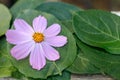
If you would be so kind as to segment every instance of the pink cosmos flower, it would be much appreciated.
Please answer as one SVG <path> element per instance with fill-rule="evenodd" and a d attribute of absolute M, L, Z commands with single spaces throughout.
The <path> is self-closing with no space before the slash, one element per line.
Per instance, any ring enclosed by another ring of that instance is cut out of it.
<path fill-rule="evenodd" d="M 11 54 L 14 58 L 18 60 L 26 58 L 29 54 L 30 55 L 29 62 L 33 69 L 41 70 L 45 65 L 46 63 L 46 59 L 44 58 L 46 58 L 51 61 L 55 61 L 59 59 L 60 57 L 59 52 L 55 49 L 52 47 L 60 47 L 64 46 L 67 42 L 67 38 L 64 36 L 60 35 L 58 36 L 59 32 L 60 34 L 61 28 L 59 24 L 54 24 L 47 28 L 47 22 L 46 18 L 42 16 L 40 16 L 36 17 L 33 21 L 33 28 L 25 21 L 22 19 L 16 19 L 14 22 L 14 24 L 15 30 L 8 30 L 6 34 L 7 40 L 10 43 L 15 45 L 17 46 L 14 46 L 11 50 Z"/>

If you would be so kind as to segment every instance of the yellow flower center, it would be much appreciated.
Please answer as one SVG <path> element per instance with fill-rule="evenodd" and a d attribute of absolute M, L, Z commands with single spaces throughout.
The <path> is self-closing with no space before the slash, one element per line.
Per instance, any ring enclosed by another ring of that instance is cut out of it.
<path fill-rule="evenodd" d="M 35 32 L 33 36 L 33 40 L 37 43 L 42 42 L 44 39 L 44 35 L 42 33 L 36 32 Z"/>

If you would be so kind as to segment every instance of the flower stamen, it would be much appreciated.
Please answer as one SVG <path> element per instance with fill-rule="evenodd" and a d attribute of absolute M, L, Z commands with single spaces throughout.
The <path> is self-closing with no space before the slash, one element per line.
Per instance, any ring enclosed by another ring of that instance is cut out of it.
<path fill-rule="evenodd" d="M 44 39 L 44 35 L 42 33 L 36 32 L 35 32 L 33 36 L 33 40 L 37 43 L 39 43 L 43 41 Z"/>

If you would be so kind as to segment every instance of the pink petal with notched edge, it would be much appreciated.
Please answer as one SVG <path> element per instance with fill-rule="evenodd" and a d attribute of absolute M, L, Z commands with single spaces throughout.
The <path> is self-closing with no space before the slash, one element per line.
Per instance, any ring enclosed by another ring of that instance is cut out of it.
<path fill-rule="evenodd" d="M 30 55 L 30 60 L 29 60 L 32 67 L 33 68 L 39 70 L 40 70 L 45 66 L 46 62 L 44 54 L 45 54 L 41 45 L 42 44 L 36 43 L 34 50 L 33 49 Z"/>
<path fill-rule="evenodd" d="M 33 21 L 33 27 L 35 31 L 36 32 L 40 32 L 41 33 L 45 30 L 47 26 L 47 22 L 46 18 L 42 16 L 40 16 L 36 17 Z"/>
<path fill-rule="evenodd" d="M 52 25 L 45 30 L 44 33 L 45 37 L 50 37 L 55 36 L 59 34 L 61 30 L 61 28 L 59 24 L 54 24 Z"/>
<path fill-rule="evenodd" d="M 34 44 L 36 44 L 32 41 L 27 42 L 22 44 L 17 45 L 11 49 L 11 55 L 18 60 L 26 58 L 29 54 L 32 49 L 34 48 Z"/>
<path fill-rule="evenodd" d="M 15 30 L 8 30 L 6 33 L 7 40 L 9 43 L 16 44 L 20 44 L 25 42 L 30 41 L 32 40 L 32 36 L 30 34 L 19 31 Z"/>
<path fill-rule="evenodd" d="M 14 24 L 15 29 L 19 31 L 25 32 L 26 33 L 33 34 L 34 32 L 34 31 L 30 25 L 25 21 L 22 19 L 15 19 Z"/>
<path fill-rule="evenodd" d="M 55 37 L 50 37 L 45 39 L 45 43 L 46 42 L 50 45 L 55 47 L 59 47 L 64 46 L 67 42 L 67 37 L 63 36 L 53 36 Z"/>
<path fill-rule="evenodd" d="M 44 43 L 41 43 L 44 51 L 45 53 L 45 57 L 49 60 L 54 61 L 59 59 L 60 57 L 59 52 L 49 45 L 47 43 L 43 42 Z"/>

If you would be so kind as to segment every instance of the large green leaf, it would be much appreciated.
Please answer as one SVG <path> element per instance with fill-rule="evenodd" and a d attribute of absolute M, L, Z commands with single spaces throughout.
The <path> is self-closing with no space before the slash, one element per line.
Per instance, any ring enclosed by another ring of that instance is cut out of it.
<path fill-rule="evenodd" d="M 46 78 L 51 75 L 53 75 L 60 74 L 61 76 L 61 72 L 66 68 L 71 65 L 76 56 L 76 44 L 74 39 L 72 35 L 64 26 L 65 25 L 63 25 L 53 16 L 49 14 L 45 13 L 32 10 L 26 10 L 24 11 L 20 14 L 19 15 L 17 18 L 22 18 L 28 22 L 30 25 L 32 22 L 33 18 L 37 17 L 38 15 L 42 15 L 46 17 L 48 20 L 48 26 L 49 26 L 54 23 L 59 23 L 61 25 L 62 29 L 61 34 L 67 36 L 68 40 L 67 46 L 66 44 L 65 46 L 60 48 L 56 48 L 60 53 L 61 58 L 57 61 L 55 62 L 47 61 L 47 65 L 44 67 L 45 68 L 39 71 L 32 69 L 32 68 L 29 63 L 29 59 L 28 58 L 23 60 L 18 61 L 13 58 L 11 58 L 13 63 L 18 70 L 23 74 L 26 76 L 36 78 Z"/>
<path fill-rule="evenodd" d="M 11 15 L 7 7 L 1 4 L 0 5 L 0 36 L 4 35 L 6 31 L 9 27 L 10 26 L 9 23 L 10 25 Z"/>
<path fill-rule="evenodd" d="M 25 9 L 33 9 L 37 6 L 46 1 L 47 0 L 19 0 L 12 6 L 11 11 L 12 12 L 14 19 L 16 17 L 18 13 L 19 13 Z"/>
<path fill-rule="evenodd" d="M 37 78 L 39 79 L 29 78 L 29 80 L 70 80 L 70 76 L 71 77 L 69 72 L 65 71 L 64 72 L 63 70 L 62 75 L 57 75 L 48 77 L 47 79 L 43 79 Z"/>
<path fill-rule="evenodd" d="M 100 49 L 101 50 L 97 49 L 96 49 L 86 45 L 79 40 L 77 43 L 79 47 L 83 53 L 84 58 L 88 59 L 91 64 L 92 62 L 92 65 L 97 66 L 95 67 L 99 68 L 101 73 L 104 73 L 113 77 L 114 79 L 119 80 L 120 80 L 120 66 L 119 68 L 120 64 L 120 56 L 118 55 L 108 54 L 110 53 L 105 52 Z"/>
<path fill-rule="evenodd" d="M 14 71 L 16 72 L 12 72 L 12 78 L 14 78 L 22 80 L 70 80 L 71 76 L 71 73 L 67 71 L 63 71 L 62 74 L 63 75 L 57 75 L 51 76 L 46 79 L 36 78 L 27 77 L 22 74 L 18 71 Z"/>
<path fill-rule="evenodd" d="M 90 59 L 88 59 L 85 57 L 84 57 L 82 52 L 80 50 L 74 62 L 73 63 L 67 70 L 72 73 L 81 74 L 93 74 L 100 73 L 98 68 L 93 65 L 89 60 Z"/>
<path fill-rule="evenodd" d="M 61 21 L 62 21 L 63 25 L 64 23 L 68 29 L 72 32 L 73 32 L 72 17 L 72 13 L 74 12 L 82 10 L 81 9 L 77 7 L 66 3 L 58 2 L 45 2 L 47 3 L 43 3 L 35 8 L 37 9 L 35 10 L 38 10 L 49 13 L 53 15 L 58 19 Z"/>
<path fill-rule="evenodd" d="M 7 49 L 7 43 L 5 39 L 5 37 L 1 37 L 0 42 L 0 46 L 1 44 L 0 49 L 0 77 L 7 77 L 11 76 L 12 71 L 14 71 L 14 68 L 13 68 L 8 55 L 9 55 Z"/>
<path fill-rule="evenodd" d="M 17 68 L 13 68 L 16 70 L 12 72 L 11 77 L 17 79 L 24 80 L 26 80 L 24 79 L 28 77 L 24 77 L 26 76 L 24 75 L 23 74 L 19 72 Z"/>
<path fill-rule="evenodd" d="M 60 20 L 67 20 L 72 18 L 72 13 L 76 11 L 77 11 L 81 10 L 77 7 L 66 3 L 58 2 L 45 2 L 47 3 L 43 3 L 35 8 L 37 9 L 35 10 L 38 10 L 52 14 Z"/>
<path fill-rule="evenodd" d="M 79 47 L 78 49 L 78 53 L 76 58 L 72 65 L 70 67 L 69 66 L 67 70 L 71 72 L 71 73 L 84 74 L 93 74 L 100 73 L 100 70 L 91 63 L 90 60 L 85 57 L 84 54 L 80 49 Z M 79 42 L 79 39 L 76 37 L 75 36 L 76 42 Z"/>
<path fill-rule="evenodd" d="M 68 30 L 72 33 L 74 33 L 73 27 L 73 23 L 72 20 L 62 20 L 61 23 L 64 24 L 67 29 L 70 29 Z"/>
<path fill-rule="evenodd" d="M 120 17 L 116 15 L 112 14 L 109 12 L 97 10 L 87 10 L 89 11 L 78 12 L 74 14 L 73 20 L 74 28 L 75 32 L 79 38 L 79 39 L 88 44 L 93 46 L 103 48 L 107 51 L 114 54 L 120 54 Z"/>

